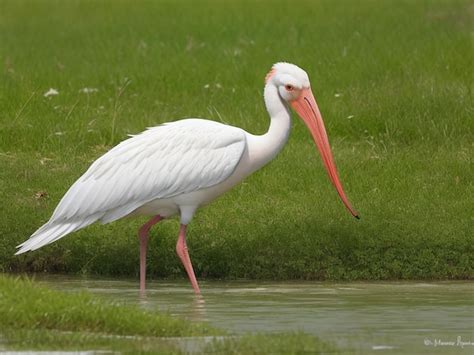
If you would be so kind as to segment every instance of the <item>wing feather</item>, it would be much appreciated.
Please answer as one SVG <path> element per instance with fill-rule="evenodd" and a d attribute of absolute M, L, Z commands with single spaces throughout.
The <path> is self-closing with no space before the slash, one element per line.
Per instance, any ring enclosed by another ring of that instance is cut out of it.
<path fill-rule="evenodd" d="M 213 186 L 227 179 L 238 165 L 246 146 L 245 132 L 238 128 L 221 124 L 217 122 L 198 119 L 186 119 L 151 128 L 122 142 L 94 162 L 89 168 L 69 189 L 59 203 L 49 221 L 35 232 L 27 241 L 19 245 L 18 254 L 41 247 L 54 241 L 67 234 L 91 224 L 100 219 L 104 224 L 113 221 L 129 214 L 144 204 L 154 199 L 167 198 Z"/>

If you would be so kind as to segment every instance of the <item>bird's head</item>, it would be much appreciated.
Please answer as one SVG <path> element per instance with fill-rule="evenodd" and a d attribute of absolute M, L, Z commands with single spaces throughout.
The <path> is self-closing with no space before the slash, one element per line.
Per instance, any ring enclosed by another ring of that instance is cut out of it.
<path fill-rule="evenodd" d="M 345 194 L 339 179 L 322 117 L 319 109 L 311 89 L 309 78 L 307 74 L 304 70 L 293 64 L 280 62 L 275 64 L 267 75 L 265 80 L 267 85 L 275 86 L 281 99 L 288 103 L 298 114 L 304 122 L 310 131 L 315 142 L 319 150 L 325 167 L 331 180 L 343 202 L 353 216 L 359 218 L 357 213 L 350 204 Z"/>

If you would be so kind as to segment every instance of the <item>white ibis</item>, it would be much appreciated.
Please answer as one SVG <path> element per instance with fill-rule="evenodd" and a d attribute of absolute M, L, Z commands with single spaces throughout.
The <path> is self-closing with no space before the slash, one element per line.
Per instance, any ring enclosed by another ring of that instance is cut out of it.
<path fill-rule="evenodd" d="M 147 244 L 151 227 L 163 219 L 180 214 L 180 227 L 176 250 L 183 264 L 195 292 L 200 293 L 186 245 L 186 229 L 198 207 L 208 204 L 274 158 L 287 141 L 291 125 L 289 105 L 297 112 L 309 129 L 319 150 L 325 167 L 331 180 L 342 200 L 353 216 L 358 217 L 345 195 L 337 173 L 321 114 L 311 90 L 307 73 L 295 65 L 287 63 L 276 63 L 266 77 L 264 92 L 265 104 L 271 119 L 268 132 L 262 135 L 254 135 L 239 128 L 212 121 L 200 119 L 185 119 L 151 128 L 122 142 L 95 161 L 83 175 L 73 184 L 59 203 L 49 221 L 32 234 L 28 240 L 18 246 L 17 254 L 37 249 L 98 221 L 105 224 L 127 216 L 153 216 L 139 229 L 140 257 L 140 289 L 145 290 Z"/>

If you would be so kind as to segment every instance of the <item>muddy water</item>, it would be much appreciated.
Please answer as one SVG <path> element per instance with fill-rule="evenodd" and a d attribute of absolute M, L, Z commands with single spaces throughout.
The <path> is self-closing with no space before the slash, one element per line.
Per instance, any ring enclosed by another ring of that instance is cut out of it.
<path fill-rule="evenodd" d="M 215 326 L 238 333 L 257 331 L 268 332 L 291 331 L 304 331 L 334 343 L 342 350 L 354 350 L 364 353 L 474 353 L 474 346 L 467 343 L 474 343 L 474 283 L 467 282 L 399 283 L 329 283 L 307 282 L 201 282 L 202 297 L 195 297 L 189 284 L 183 281 L 150 281 L 145 296 L 139 294 L 137 281 L 121 280 L 85 279 L 53 276 L 48 278 L 40 277 L 36 278 L 54 288 L 73 291 L 86 289 L 93 293 L 116 301 L 140 305 L 148 309 L 157 309 L 196 321 L 205 321 Z"/>

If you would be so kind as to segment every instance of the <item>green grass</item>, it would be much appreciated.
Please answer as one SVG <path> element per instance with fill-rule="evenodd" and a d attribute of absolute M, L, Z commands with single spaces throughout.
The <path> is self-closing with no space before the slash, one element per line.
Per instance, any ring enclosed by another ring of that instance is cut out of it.
<path fill-rule="evenodd" d="M 2 329 L 35 329 L 40 326 L 42 330 L 56 330 L 76 332 L 83 332 L 108 333 L 118 335 L 131 335 L 157 337 L 214 335 L 223 333 L 203 324 L 197 324 L 157 313 L 149 313 L 135 306 L 115 304 L 98 299 L 86 292 L 68 294 L 36 285 L 32 280 L 18 278 L 14 279 L 0 275 L 0 324 Z"/>
<path fill-rule="evenodd" d="M 303 333 L 278 333 L 274 334 L 263 334 L 247 335 L 242 337 L 228 338 L 223 341 L 219 340 L 212 343 L 204 352 L 223 354 L 332 354 L 341 353 L 335 347 L 330 344 L 324 342 L 313 336 L 307 335 Z"/>
<path fill-rule="evenodd" d="M 135 352 L 186 353 L 180 342 L 185 337 L 194 337 L 197 341 L 204 336 L 225 335 L 224 331 L 219 330 L 202 323 L 191 322 L 155 312 L 148 312 L 134 306 L 109 302 L 85 292 L 77 293 L 66 293 L 49 289 L 25 278 L 12 278 L 0 274 L 0 349 L 57 350 L 111 350 L 123 352 Z M 306 352 L 316 353 L 337 351 L 333 346 L 314 337 L 301 333 L 287 333 L 271 335 L 263 334 L 218 338 L 206 345 L 204 341 L 199 345 L 201 353 L 231 353 L 235 354 L 266 353 L 283 353 L 287 354 Z"/>
<path fill-rule="evenodd" d="M 41 350 L 45 351 L 62 350 L 78 351 L 83 350 L 98 350 L 139 353 L 179 354 L 186 353 L 186 349 L 178 345 L 180 341 L 178 338 L 169 339 L 144 337 L 123 338 L 101 334 L 79 332 L 75 333 L 47 330 L 16 330 L 0 331 L 6 340 L 6 348 L 10 350 L 14 349 L 19 350 Z M 300 354 L 304 353 L 317 354 L 336 354 L 341 352 L 332 345 L 324 342 L 315 337 L 302 333 L 280 333 L 276 334 L 269 334 L 247 335 L 236 337 L 218 338 L 207 345 L 202 340 L 202 345 L 197 345 L 200 354 L 281 354 Z"/>
<path fill-rule="evenodd" d="M 109 336 L 106 334 L 82 332 L 75 332 L 52 330 L 1 329 L 0 334 L 3 338 L 2 341 L 3 349 L 14 350 L 32 350 L 52 352 L 53 351 L 64 351 L 68 350 L 73 351 L 88 351 L 92 350 L 96 351 L 110 351 L 132 353 L 136 353 L 157 352 L 167 354 L 179 354 L 183 353 L 176 344 L 161 338 L 155 338 L 138 336 L 126 337 Z"/>
<path fill-rule="evenodd" d="M 340 279 L 457 279 L 473 277 L 472 245 L 473 165 L 473 56 L 471 39 L 473 8 L 469 1 L 299 1 L 297 7 L 291 1 L 202 1 L 198 5 L 190 1 L 0 1 L 0 64 L 0 196 L 0 271 L 38 271 L 122 275 L 138 275 L 137 228 L 144 220 L 126 220 L 105 226 L 92 226 L 38 251 L 19 257 L 13 256 L 15 247 L 47 220 L 61 197 L 93 160 L 127 136 L 149 126 L 184 117 L 204 117 L 233 124 L 254 133 L 263 133 L 270 124 L 262 101 L 263 78 L 273 63 L 284 59 L 306 68 L 325 121 L 345 191 L 363 219 L 355 221 L 344 209 L 329 182 L 306 128 L 296 118 L 289 144 L 273 163 L 197 214 L 189 229 L 189 245 L 198 278 Z M 174 251 L 178 228 L 177 221 L 165 221 L 153 230 L 149 250 L 149 277 L 179 277 L 184 274 Z M 59 91 L 58 97 L 42 97 L 51 86 Z M 87 94 L 78 91 L 87 86 L 100 91 Z"/>
<path fill-rule="evenodd" d="M 168 337 L 203 336 L 223 334 L 224 333 L 205 324 L 194 323 L 155 312 L 151 313 L 134 306 L 117 304 L 105 301 L 86 292 L 76 293 L 65 293 L 38 286 L 32 280 L 7 277 L 0 274 L 0 345 L 10 349 L 30 349 L 57 350 L 71 349 L 78 350 L 103 349 L 121 351 L 158 351 L 168 353 L 180 353 L 179 347 L 164 339 Z"/>

